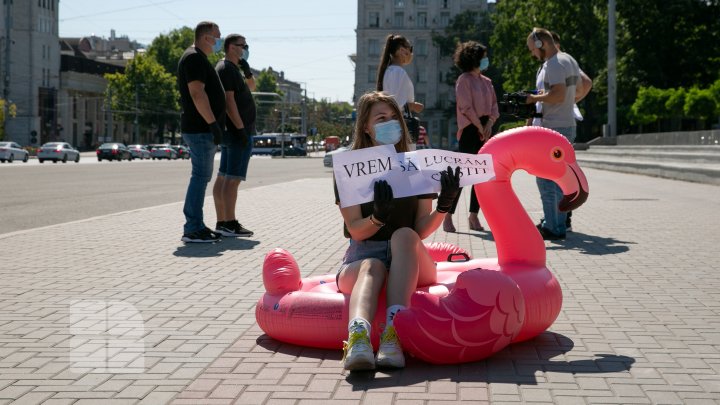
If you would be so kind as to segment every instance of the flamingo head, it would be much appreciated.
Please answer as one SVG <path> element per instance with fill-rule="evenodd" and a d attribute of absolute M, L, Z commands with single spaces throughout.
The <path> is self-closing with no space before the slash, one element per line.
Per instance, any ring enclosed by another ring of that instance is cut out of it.
<path fill-rule="evenodd" d="M 587 180 L 583 172 L 577 164 L 572 144 L 562 135 L 550 129 L 539 127 L 522 127 L 509 130 L 497 135 L 485 144 L 479 153 L 487 153 L 493 156 L 496 180 L 507 181 L 515 170 L 522 169 L 535 176 L 555 181 L 562 190 L 564 197 L 559 204 L 559 211 L 569 211 L 575 209 L 583 204 L 588 198 L 589 189 Z"/>

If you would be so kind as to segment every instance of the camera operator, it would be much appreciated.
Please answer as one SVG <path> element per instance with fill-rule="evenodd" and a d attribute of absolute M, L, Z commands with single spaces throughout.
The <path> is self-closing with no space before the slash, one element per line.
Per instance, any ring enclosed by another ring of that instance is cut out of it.
<path fill-rule="evenodd" d="M 576 124 L 573 110 L 575 102 L 576 86 L 581 79 L 579 66 L 571 55 L 559 51 L 549 31 L 541 28 L 535 28 L 528 36 L 526 42 L 529 50 L 533 57 L 543 62 L 543 66 L 538 72 L 537 82 L 542 84 L 542 90 L 535 94 L 528 94 L 526 100 L 528 104 L 540 102 L 543 116 L 541 126 L 552 129 L 564 136 L 572 143 L 576 136 Z M 566 239 L 566 214 L 558 210 L 558 205 L 563 196 L 561 189 L 552 181 L 546 179 L 536 178 L 543 206 L 544 218 L 538 226 L 539 231 L 545 240 L 553 240 Z"/>

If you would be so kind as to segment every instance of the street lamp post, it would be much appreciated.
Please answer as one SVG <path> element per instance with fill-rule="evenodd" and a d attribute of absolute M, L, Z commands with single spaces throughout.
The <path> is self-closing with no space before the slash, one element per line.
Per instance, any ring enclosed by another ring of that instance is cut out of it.
<path fill-rule="evenodd" d="M 615 9 L 615 0 L 609 0 L 608 3 L 608 114 L 607 112 L 608 119 L 606 131 L 603 135 L 605 137 L 614 137 L 617 135 L 616 120 L 616 59 L 615 24 L 616 20 Z"/>

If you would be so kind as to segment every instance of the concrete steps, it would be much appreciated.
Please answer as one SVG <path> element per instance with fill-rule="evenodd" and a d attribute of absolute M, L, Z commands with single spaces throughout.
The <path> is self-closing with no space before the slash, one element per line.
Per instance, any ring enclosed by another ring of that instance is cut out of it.
<path fill-rule="evenodd" d="M 592 145 L 585 150 L 576 150 L 577 159 L 581 166 L 613 171 L 638 174 L 702 183 L 720 185 L 720 145 L 667 145 L 655 146 L 617 145 L 613 146 L 599 145 Z"/>

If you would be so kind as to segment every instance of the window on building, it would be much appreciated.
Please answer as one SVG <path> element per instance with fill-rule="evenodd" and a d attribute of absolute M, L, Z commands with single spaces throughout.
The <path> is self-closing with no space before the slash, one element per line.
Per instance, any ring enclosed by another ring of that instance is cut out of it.
<path fill-rule="evenodd" d="M 427 40 L 423 39 L 419 39 L 415 41 L 414 47 L 414 51 L 415 55 L 420 56 L 426 56 L 428 55 L 428 51 Z"/>
<path fill-rule="evenodd" d="M 400 7 L 404 7 L 405 3 L 405 0 L 394 0 L 395 7 L 402 8 Z"/>
<path fill-rule="evenodd" d="M 404 24 L 404 13 L 402 12 L 395 12 L 394 15 L 394 22 L 393 26 L 397 28 L 402 28 Z"/>
<path fill-rule="evenodd" d="M 448 105 L 448 94 L 445 92 L 440 92 L 438 95 L 438 104 L 440 109 L 446 108 Z"/>
<path fill-rule="evenodd" d="M 427 70 L 426 66 L 422 65 L 418 65 L 417 64 L 416 69 L 417 82 L 422 83 L 427 82 Z"/>
<path fill-rule="evenodd" d="M 440 15 L 440 23 L 441 27 L 446 27 L 449 25 L 450 19 L 450 13 L 446 12 L 442 12 Z"/>
<path fill-rule="evenodd" d="M 380 13 L 378 12 L 369 12 L 368 17 L 368 26 L 372 28 L 378 28 L 380 25 Z"/>
<path fill-rule="evenodd" d="M 428 27 L 427 26 L 427 13 L 425 12 L 418 12 L 417 15 L 417 27 L 422 28 Z"/>
<path fill-rule="evenodd" d="M 427 0 L 416 0 L 416 4 L 419 6 L 427 6 Z"/>
<path fill-rule="evenodd" d="M 377 77 L 377 67 L 374 65 L 368 65 L 368 82 L 371 83 L 376 83 Z"/>
<path fill-rule="evenodd" d="M 443 0 L 443 4 L 442 8 L 445 9 L 449 8 L 448 7 L 448 4 L 449 0 Z"/>
<path fill-rule="evenodd" d="M 380 54 L 380 47 L 379 40 L 377 39 L 369 39 L 368 42 L 368 55 L 371 56 L 379 56 Z"/>

